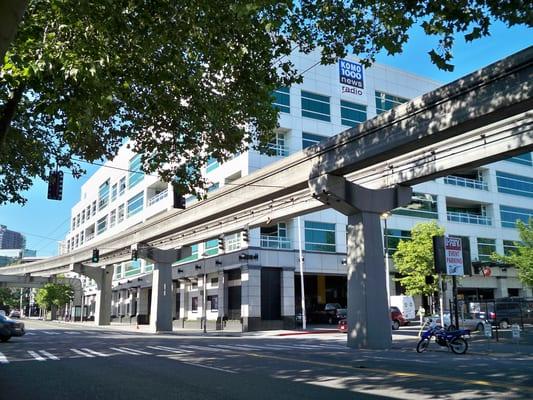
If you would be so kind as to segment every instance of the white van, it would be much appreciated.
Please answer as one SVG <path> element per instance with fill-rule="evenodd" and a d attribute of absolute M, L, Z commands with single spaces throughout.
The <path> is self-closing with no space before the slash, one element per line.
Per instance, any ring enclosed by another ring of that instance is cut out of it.
<path fill-rule="evenodd" d="M 416 318 L 416 313 L 415 304 L 412 296 L 399 295 L 397 296 L 390 296 L 390 305 L 398 307 L 406 319 L 411 320 Z"/>

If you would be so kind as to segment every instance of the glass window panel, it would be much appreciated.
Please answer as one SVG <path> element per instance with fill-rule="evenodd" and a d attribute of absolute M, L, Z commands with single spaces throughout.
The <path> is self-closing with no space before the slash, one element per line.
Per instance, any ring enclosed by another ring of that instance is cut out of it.
<path fill-rule="evenodd" d="M 317 135 L 305 132 L 303 132 L 302 135 L 302 148 L 304 149 L 311 146 L 316 144 L 327 138 L 326 136 Z"/>
<path fill-rule="evenodd" d="M 107 215 L 98 220 L 97 225 L 97 234 L 100 234 L 104 232 L 107 228 Z"/>
<path fill-rule="evenodd" d="M 363 122 L 367 119 L 367 110 L 366 106 L 355 103 L 349 102 L 341 99 L 341 123 L 344 125 L 353 127 Z"/>
<path fill-rule="evenodd" d="M 495 239 L 481 238 L 477 238 L 478 252 L 478 257 L 479 261 L 490 261 L 491 259 L 490 257 L 492 253 L 496 252 L 496 243 Z"/>
<path fill-rule="evenodd" d="M 324 121 L 330 121 L 330 102 L 329 97 L 324 96 L 304 91 L 301 91 L 301 100 L 302 116 L 305 117 L 316 119 Z"/>
<path fill-rule="evenodd" d="M 218 254 L 218 239 L 213 239 L 206 241 L 204 244 L 204 254 L 207 256 L 214 255 Z"/>
<path fill-rule="evenodd" d="M 507 173 L 499 171 L 496 172 L 498 191 L 501 193 L 505 193 L 532 198 L 533 198 L 533 178 L 526 177 Z"/>
<path fill-rule="evenodd" d="M 106 180 L 99 188 L 98 205 L 98 209 L 100 210 L 104 208 L 108 205 L 109 201 L 110 180 Z"/>
<path fill-rule="evenodd" d="M 129 200 L 128 199 L 127 210 L 127 217 L 130 217 L 142 211 L 143 210 L 144 196 L 144 192 L 140 192 Z"/>
<path fill-rule="evenodd" d="M 395 96 L 384 93 L 385 92 L 375 91 L 376 109 L 376 113 L 379 114 L 389 110 L 405 102 L 409 100 L 398 96 Z"/>
<path fill-rule="evenodd" d="M 335 252 L 336 248 L 335 233 L 335 224 L 310 221 L 305 221 L 305 250 L 316 251 Z"/>
<path fill-rule="evenodd" d="M 512 157 L 506 160 L 507 161 L 516 163 L 529 166 L 533 166 L 533 162 L 531 153 L 529 152 L 516 156 Z"/>
<path fill-rule="evenodd" d="M 141 156 L 137 153 L 129 162 L 129 168 L 128 187 L 131 188 L 143 180 L 144 174 L 141 169 Z"/>
<path fill-rule="evenodd" d="M 516 220 L 521 220 L 527 224 L 529 219 L 533 217 L 533 210 L 502 205 L 500 205 L 500 215 L 502 227 L 515 228 Z"/>
<path fill-rule="evenodd" d="M 274 91 L 273 96 L 274 94 L 274 105 L 280 112 L 289 113 L 290 113 L 290 92 L 289 88 L 280 88 Z"/>

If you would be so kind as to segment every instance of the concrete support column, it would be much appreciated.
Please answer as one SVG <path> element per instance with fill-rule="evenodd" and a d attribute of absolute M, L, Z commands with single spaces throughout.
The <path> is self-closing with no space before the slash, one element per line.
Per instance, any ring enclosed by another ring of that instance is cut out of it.
<path fill-rule="evenodd" d="M 317 177 L 309 180 L 309 186 L 313 193 L 313 197 L 348 216 L 347 243 L 348 293 L 348 347 L 360 348 L 387 349 L 392 345 L 391 325 L 386 286 L 386 278 L 380 215 L 384 212 L 409 204 L 413 190 L 407 187 L 399 187 L 377 190 L 369 189 L 349 182 L 344 177 L 317 173 Z"/>
<path fill-rule="evenodd" d="M 152 296 L 150 318 L 150 329 L 156 332 L 172 331 L 172 302 L 173 298 L 172 291 L 172 262 L 176 261 L 175 251 L 172 251 L 171 257 L 162 250 L 154 249 L 154 253 L 160 253 L 154 255 L 155 260 L 152 276 Z"/>
<path fill-rule="evenodd" d="M 260 267 L 248 265 L 241 267 L 241 316 L 243 324 L 242 328 L 243 332 L 260 329 L 261 307 L 261 282 Z"/>
<path fill-rule="evenodd" d="M 284 329 L 294 329 L 295 325 L 295 289 L 294 282 L 295 278 L 294 267 L 284 267 L 282 271 L 281 284 L 281 302 L 282 308 L 281 313 L 283 320 L 283 325 Z"/>
<path fill-rule="evenodd" d="M 72 264 L 72 270 L 77 273 L 87 276 L 95 281 L 97 286 L 97 290 L 95 298 L 96 303 L 95 312 L 95 323 L 97 326 L 108 325 L 110 324 L 112 292 L 113 265 L 110 265 L 102 267 L 88 267 L 82 264 Z"/>
<path fill-rule="evenodd" d="M 226 290 L 226 273 L 222 270 L 218 272 L 218 286 L 217 290 L 218 302 L 218 314 L 217 318 L 216 329 L 219 330 L 223 329 L 225 320 L 224 319 L 227 315 L 226 309 L 227 307 L 225 296 Z"/>
<path fill-rule="evenodd" d="M 497 286 L 495 296 L 497 298 L 508 297 L 508 290 L 507 279 L 504 277 L 497 276 L 499 277 L 496 277 Z"/>
<path fill-rule="evenodd" d="M 189 308 L 189 293 L 187 289 L 187 285 L 186 281 L 182 280 L 181 282 L 180 280 L 180 290 L 179 294 L 180 298 L 180 319 L 181 325 L 183 328 L 187 319 Z"/>
<path fill-rule="evenodd" d="M 390 315 L 388 308 L 384 259 L 380 245 L 369 245 L 376 243 L 381 244 L 380 215 L 376 213 L 362 212 L 348 217 L 348 255 L 347 259 L 348 275 L 348 295 L 349 303 L 347 316 L 349 329 L 348 336 L 348 346 L 359 348 L 389 348 L 392 343 Z"/>

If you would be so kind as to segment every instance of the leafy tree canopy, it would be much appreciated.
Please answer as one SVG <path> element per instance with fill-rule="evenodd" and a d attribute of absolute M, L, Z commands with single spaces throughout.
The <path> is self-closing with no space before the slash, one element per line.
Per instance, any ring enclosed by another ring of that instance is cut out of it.
<path fill-rule="evenodd" d="M 8 288 L 0 288 L 0 306 L 7 306 L 7 308 L 13 308 L 18 307 L 19 303 L 19 294 L 18 289 Z M 4 307 L 0 307 L 0 309 L 2 308 Z"/>
<path fill-rule="evenodd" d="M 530 8 L 521 0 L 495 1 L 477 0 L 353 1 L 337 0 L 321 1 L 261 0 L 231 1 L 184 0 L 179 2 L 122 0 L 32 0 L 29 4 L 23 21 L 0 69 L 0 202 L 26 202 L 20 192 L 30 188 L 34 176 L 47 179 L 48 171 L 57 167 L 67 169 L 77 178 L 84 172 L 77 158 L 93 161 L 104 158 L 112 159 L 121 144 L 128 138 L 135 151 L 143 155 L 143 169 L 149 173 L 158 173 L 165 181 L 176 180 L 183 192 L 197 193 L 208 184 L 201 178 L 200 169 L 211 155 L 221 162 L 251 146 L 264 150 L 277 125 L 277 111 L 271 107 L 273 89 L 301 81 L 301 75 L 287 57 L 294 51 L 309 52 L 320 47 L 322 64 L 330 63 L 350 52 L 371 63 L 378 52 L 399 53 L 409 38 L 409 28 L 418 25 L 435 38 L 435 48 L 429 51 L 430 58 L 440 68 L 451 70 L 452 48 L 458 35 L 469 41 L 488 35 L 491 21 L 500 20 L 510 25 L 521 24 L 532 25 Z"/>
<path fill-rule="evenodd" d="M 506 263 L 513 264 L 518 270 L 519 279 L 527 286 L 533 287 L 533 218 L 530 217 L 527 224 L 520 220 L 518 220 L 516 224 L 519 232 L 520 242 L 515 242 L 516 250 L 512 251 L 510 255 L 506 256 L 495 254 L 492 255 L 492 259 Z"/>
<path fill-rule="evenodd" d="M 61 284 L 52 283 L 48 283 L 42 288 L 38 290 L 35 300 L 39 306 L 49 310 L 53 306 L 61 307 L 69 302 L 73 297 L 74 293 L 73 289 L 69 286 Z"/>
<path fill-rule="evenodd" d="M 434 220 L 430 222 L 420 223 L 413 227 L 410 240 L 401 240 L 398 245 L 397 251 L 393 254 L 393 260 L 399 273 L 402 277 L 398 279 L 401 285 L 405 288 L 408 295 L 431 295 L 438 291 L 437 274 L 435 273 L 434 262 L 433 245 L 432 236 L 439 236 L 444 234 L 444 229 L 438 225 Z M 433 276 L 433 284 L 426 283 L 426 277 Z"/>

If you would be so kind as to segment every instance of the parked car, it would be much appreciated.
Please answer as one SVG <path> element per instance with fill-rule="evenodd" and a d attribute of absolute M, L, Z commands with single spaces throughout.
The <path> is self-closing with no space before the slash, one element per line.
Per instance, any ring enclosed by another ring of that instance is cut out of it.
<path fill-rule="evenodd" d="M 403 315 L 399 308 L 395 306 L 391 306 L 390 308 L 392 327 L 393 330 L 397 330 L 401 327 L 399 326 L 404 326 L 409 324 L 409 320 L 406 319 Z"/>
<path fill-rule="evenodd" d="M 391 322 L 391 326 L 393 330 L 399 330 L 400 326 L 404 326 L 409 324 L 409 320 L 405 319 L 398 307 L 394 307 L 390 307 Z M 338 330 L 343 333 L 346 333 L 348 329 L 347 323 L 347 319 L 345 318 L 339 320 L 338 325 Z M 342 310 L 346 311 L 345 309 Z"/>
<path fill-rule="evenodd" d="M 18 310 L 13 310 L 9 313 L 9 317 L 12 318 L 20 318 L 21 316 L 20 311 Z"/>
<path fill-rule="evenodd" d="M 307 322 L 312 323 L 319 323 L 336 324 L 340 320 L 346 318 L 346 310 L 338 303 L 327 303 L 323 306 L 319 305 L 317 309 L 313 311 L 309 311 L 307 315 Z"/>
<path fill-rule="evenodd" d="M 13 336 L 23 336 L 25 333 L 24 323 L 10 319 L 10 318 L 0 315 L 0 341 L 5 342 L 9 340 Z"/>
<path fill-rule="evenodd" d="M 478 316 L 470 315 L 463 315 L 459 314 L 460 325 L 459 327 L 463 329 L 468 329 L 472 331 L 483 331 L 486 320 Z M 448 329 L 455 329 L 458 327 L 451 323 L 451 317 L 449 311 L 445 310 L 443 317 L 444 317 L 444 327 Z M 439 326 L 441 322 L 440 315 L 436 314 L 424 319 L 428 322 L 435 321 Z"/>
<path fill-rule="evenodd" d="M 503 298 L 499 299 L 496 299 L 494 303 L 488 303 L 487 306 L 488 310 L 487 315 L 487 319 L 492 325 L 496 325 L 503 329 L 507 329 L 511 324 L 533 323 L 533 299 L 515 298 Z"/>

